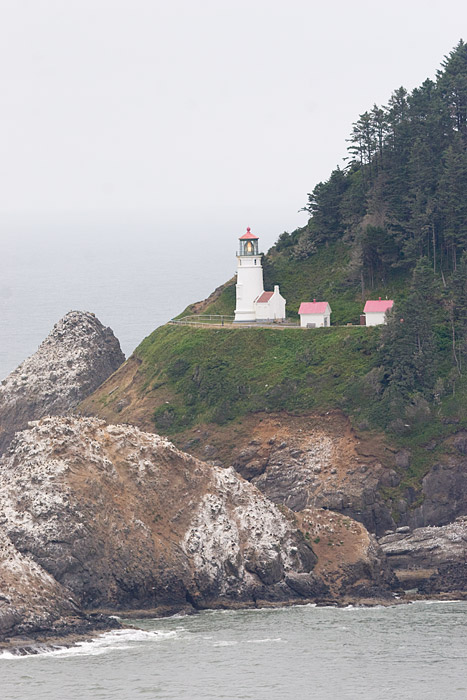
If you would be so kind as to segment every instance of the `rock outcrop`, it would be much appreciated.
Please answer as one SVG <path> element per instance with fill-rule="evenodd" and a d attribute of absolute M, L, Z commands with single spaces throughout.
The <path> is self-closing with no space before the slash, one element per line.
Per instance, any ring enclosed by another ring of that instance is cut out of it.
<path fill-rule="evenodd" d="M 16 431 L 24 429 L 29 421 L 40 418 L 45 415 L 63 415 L 75 408 L 77 404 L 101 385 L 125 360 L 118 341 L 110 328 L 105 328 L 93 313 L 73 311 L 65 315 L 54 327 L 51 333 L 42 343 L 35 354 L 27 359 L 5 379 L 0 384 L 0 455 L 4 451 Z"/>
<path fill-rule="evenodd" d="M 467 516 L 461 516 L 448 525 L 437 527 L 425 527 L 406 532 L 398 532 L 382 537 L 379 542 L 398 578 L 406 588 L 418 588 L 420 592 L 430 594 L 442 592 L 467 592 Z"/>
<path fill-rule="evenodd" d="M 4 531 L 0 529 L 0 638 L 14 630 L 16 634 L 26 634 L 32 630 L 40 628 L 49 628 L 60 623 L 66 617 L 76 614 L 78 607 L 71 598 L 69 593 L 49 574 L 29 556 L 21 554 L 12 543 Z"/>
<path fill-rule="evenodd" d="M 296 515 L 300 528 L 311 542 L 318 559 L 314 574 L 320 577 L 332 593 L 342 601 L 347 597 L 359 600 L 377 598 L 385 598 L 389 597 L 388 582 L 394 588 L 398 588 L 398 583 L 376 539 L 361 523 L 339 513 L 328 510 L 307 508 Z"/>
<path fill-rule="evenodd" d="M 184 606 L 188 601 L 197 607 L 213 606 L 223 601 L 251 602 L 256 599 L 286 600 L 296 595 L 284 582 L 289 572 L 310 575 L 317 559 L 305 538 L 278 509 L 231 469 L 216 469 L 180 452 L 167 440 L 129 426 L 107 426 L 97 419 L 45 418 L 15 437 L 8 454 L 2 457 L 0 483 L 0 517 L 4 530 L 19 551 L 31 558 L 73 594 L 79 604 L 89 608 L 103 606 L 113 608 Z"/>
<path fill-rule="evenodd" d="M 422 491 L 423 501 L 420 505 L 404 513 L 401 519 L 401 524 L 408 524 L 412 529 L 432 525 L 442 526 L 449 523 L 459 516 L 467 515 L 467 432 L 461 430 L 443 442 L 441 453 L 437 461 L 424 477 L 422 483 Z"/>
<path fill-rule="evenodd" d="M 7 647 L 15 649 L 16 653 L 33 653 L 52 644 L 62 645 L 64 638 L 69 643 L 97 632 L 119 627 L 117 620 L 97 613 L 88 614 L 82 611 L 69 590 L 62 586 L 42 567 L 29 556 L 18 551 L 4 531 L 0 529 L 0 648 Z"/>
<path fill-rule="evenodd" d="M 211 426 L 199 431 L 200 440 L 194 431 L 189 437 L 177 438 L 183 449 L 215 464 L 230 464 L 274 502 L 298 512 L 308 507 L 334 510 L 363 523 L 367 529 L 379 535 L 395 527 L 391 512 L 381 493 L 382 488 L 395 486 L 400 482 L 395 455 L 375 440 L 369 444 L 356 435 L 347 418 L 339 411 L 331 411 L 323 415 L 290 416 L 285 414 L 250 416 L 235 425 L 234 429 Z"/>
<path fill-rule="evenodd" d="M 362 583 L 366 591 L 389 593 L 390 577 L 383 574 L 384 564 L 376 566 L 377 552 L 371 551 L 371 539 L 361 525 L 345 518 L 345 538 L 349 547 L 356 527 L 356 550 L 348 559 L 347 579 L 340 562 L 334 562 L 325 576 L 316 571 L 317 558 L 310 533 L 312 514 L 306 513 L 306 527 L 300 528 L 300 516 L 274 504 L 231 468 L 218 468 L 181 452 L 165 439 L 125 425 L 108 425 L 96 418 L 46 417 L 15 436 L 8 451 L 0 460 L 0 526 L 5 534 L 4 571 L 14 569 L 34 591 L 40 589 L 38 608 L 42 609 L 45 622 L 58 619 L 70 609 L 153 609 L 163 612 L 192 608 L 223 607 L 335 598 L 341 579 L 350 595 Z M 3 612 L 6 631 L 28 624 L 23 608 L 11 598 Z M 4 588 L 16 587 L 16 580 L 3 582 Z"/>

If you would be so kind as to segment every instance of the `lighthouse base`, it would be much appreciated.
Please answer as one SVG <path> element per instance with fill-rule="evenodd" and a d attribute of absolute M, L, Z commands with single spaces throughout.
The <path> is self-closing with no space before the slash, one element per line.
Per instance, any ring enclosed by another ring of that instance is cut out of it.
<path fill-rule="evenodd" d="M 255 310 L 235 310 L 235 314 L 234 323 L 243 322 L 256 322 L 256 314 Z"/>

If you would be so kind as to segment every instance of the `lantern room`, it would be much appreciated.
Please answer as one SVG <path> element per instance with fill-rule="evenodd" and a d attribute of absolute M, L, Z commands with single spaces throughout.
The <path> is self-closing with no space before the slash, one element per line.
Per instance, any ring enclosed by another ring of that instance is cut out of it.
<path fill-rule="evenodd" d="M 239 238 L 240 243 L 239 254 L 241 256 L 248 256 L 259 255 L 258 242 L 258 237 L 253 235 L 251 232 L 250 227 L 248 227 L 246 233 Z"/>

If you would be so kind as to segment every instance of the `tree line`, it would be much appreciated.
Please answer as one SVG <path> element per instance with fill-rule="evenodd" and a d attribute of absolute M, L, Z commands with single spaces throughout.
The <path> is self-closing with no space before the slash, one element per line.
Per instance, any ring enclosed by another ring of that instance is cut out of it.
<path fill-rule="evenodd" d="M 291 234 L 282 234 L 276 246 L 276 250 L 287 249 L 294 260 L 307 259 L 321 246 L 344 240 L 352 249 L 349 284 L 358 283 L 363 297 L 374 287 L 383 285 L 395 275 L 406 275 L 408 282 L 404 295 L 395 305 L 393 315 L 383 333 L 377 371 L 377 392 L 393 401 L 397 413 L 399 399 L 408 402 L 421 395 L 432 402 L 450 386 L 453 392 L 467 364 L 467 46 L 462 39 L 443 61 L 434 81 L 429 79 L 410 93 L 403 86 L 394 91 L 386 106 L 375 106 L 362 114 L 353 125 L 348 141 L 348 157 L 344 168 L 335 168 L 327 181 L 319 183 L 309 195 L 304 209 L 310 216 L 307 226 Z"/>
<path fill-rule="evenodd" d="M 344 169 L 336 168 L 327 181 L 318 184 L 308 196 L 308 202 L 304 208 L 311 216 L 309 223 L 299 238 L 295 253 L 296 257 L 308 257 L 320 244 L 348 236 L 361 247 L 361 264 L 368 284 L 372 285 L 377 277 L 384 279 L 392 267 L 412 267 L 420 257 L 427 257 L 435 270 L 445 274 L 455 271 L 467 241 L 467 45 L 461 40 L 442 64 L 435 81 L 428 79 L 411 93 L 401 86 L 394 92 L 386 106 L 373 108 L 363 113 L 353 125 L 349 139 L 347 164 Z"/>

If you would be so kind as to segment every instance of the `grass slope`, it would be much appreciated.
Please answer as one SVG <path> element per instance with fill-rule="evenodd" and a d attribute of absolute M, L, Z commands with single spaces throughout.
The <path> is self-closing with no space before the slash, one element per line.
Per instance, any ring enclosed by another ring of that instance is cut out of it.
<path fill-rule="evenodd" d="M 186 428 L 189 424 L 214 421 L 220 423 L 250 412 L 269 410 L 284 410 L 298 412 L 339 407 L 347 410 L 355 380 L 369 372 L 380 333 L 379 328 L 335 328 L 310 330 L 296 329 L 279 330 L 259 328 L 218 329 L 175 326 L 165 326 L 155 331 L 136 349 L 135 354 L 142 363 L 141 370 L 146 376 L 146 387 L 150 389 L 168 383 L 175 398 L 173 402 L 164 404 L 155 410 L 156 427 L 170 433 Z"/>
<path fill-rule="evenodd" d="M 296 318 L 300 302 L 315 298 L 329 301 L 333 311 L 331 329 L 319 329 L 199 328 L 167 325 L 154 331 L 134 352 L 141 364 L 140 372 L 144 377 L 144 392 L 154 398 L 153 422 L 156 430 L 173 435 L 195 425 L 210 423 L 222 424 L 253 412 L 266 411 L 285 411 L 297 414 L 312 411 L 321 412 L 334 408 L 342 409 L 360 429 L 368 428 L 383 432 L 396 449 L 408 448 L 413 456 L 398 488 L 387 489 L 386 497 L 395 500 L 409 488 L 419 491 L 423 477 L 445 449 L 443 442 L 452 433 L 467 425 L 464 408 L 467 403 L 467 386 L 465 381 L 458 381 L 453 395 L 447 388 L 436 405 L 407 406 L 407 414 L 400 417 L 408 427 L 403 434 L 387 429 L 388 405 L 381 401 L 371 377 L 378 361 L 381 327 L 345 327 L 349 323 L 358 324 L 364 298 L 390 297 L 399 300 L 406 296 L 409 280 L 407 274 L 396 269 L 386 284 L 362 294 L 359 281 L 352 280 L 351 248 L 340 242 L 320 249 L 308 259 L 296 261 L 285 251 L 277 252 L 274 247 L 264 258 L 264 277 L 266 290 L 278 283 L 287 301 L 288 317 Z M 211 300 L 188 308 L 189 313 L 233 314 L 235 303 L 235 282 L 231 281 L 215 292 Z"/>

